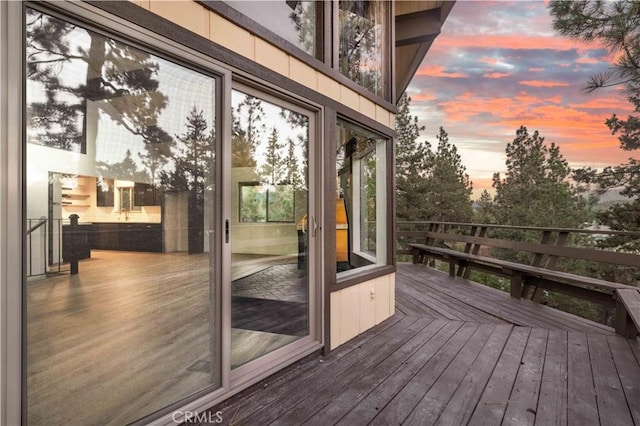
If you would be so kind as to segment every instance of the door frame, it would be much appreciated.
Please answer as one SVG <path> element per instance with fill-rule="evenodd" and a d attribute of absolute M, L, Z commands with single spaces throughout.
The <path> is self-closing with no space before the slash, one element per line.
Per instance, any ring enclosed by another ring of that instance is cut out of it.
<path fill-rule="evenodd" d="M 323 190 L 321 175 L 323 158 L 321 151 L 323 110 L 321 106 L 312 104 L 305 100 L 277 89 L 265 83 L 260 84 L 254 80 L 240 78 L 234 80 L 225 94 L 229 98 L 228 111 L 232 110 L 231 99 L 233 90 L 237 90 L 273 104 L 293 110 L 309 117 L 309 138 L 307 150 L 307 178 L 308 182 L 307 213 L 310 224 L 313 219 L 319 225 L 313 237 L 310 232 L 307 248 L 308 309 L 309 334 L 295 341 L 234 369 L 231 368 L 231 315 L 231 237 L 223 244 L 222 255 L 223 346 L 223 350 L 228 362 L 225 367 L 225 372 L 229 372 L 230 388 L 234 393 L 259 380 L 272 374 L 285 366 L 322 347 L 323 341 L 323 263 L 323 234 L 322 230 Z M 221 192 L 223 197 L 221 221 L 224 227 L 227 222 L 231 229 L 233 196 L 231 158 L 232 152 L 230 132 L 227 141 L 222 148 L 222 188 Z M 229 120 L 227 129 L 231 127 L 231 113 L 224 117 Z"/>

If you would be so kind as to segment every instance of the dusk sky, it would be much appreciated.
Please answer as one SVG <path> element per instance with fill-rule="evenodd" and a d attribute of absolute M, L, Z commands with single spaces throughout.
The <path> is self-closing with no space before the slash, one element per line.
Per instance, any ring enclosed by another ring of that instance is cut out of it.
<path fill-rule="evenodd" d="M 449 135 L 449 140 L 456 145 L 473 183 L 475 200 L 485 188 L 491 190 L 492 173 L 505 170 L 505 146 L 513 140 L 520 125 L 526 126 L 531 134 L 537 129 L 548 144 L 555 141 L 571 167 L 590 166 L 600 168 L 626 161 L 630 154 L 621 150 L 616 136 L 611 135 L 604 122 L 613 112 L 624 118 L 633 111 L 620 88 L 604 89 L 592 94 L 585 93 L 582 89 L 590 76 L 610 69 L 612 58 L 602 46 L 581 44 L 555 34 L 545 1 L 462 1 L 458 0 L 407 91 L 412 99 L 411 111 L 426 128 L 420 137 L 435 146 L 439 126 L 443 126 Z"/>

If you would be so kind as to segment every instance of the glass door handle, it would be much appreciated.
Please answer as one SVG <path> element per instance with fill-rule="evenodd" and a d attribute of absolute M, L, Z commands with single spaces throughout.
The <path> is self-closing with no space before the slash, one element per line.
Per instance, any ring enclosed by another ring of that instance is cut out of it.
<path fill-rule="evenodd" d="M 228 218 L 226 221 L 225 219 L 225 229 L 224 234 L 225 232 L 225 243 L 229 243 L 230 235 L 230 226 Z"/>
<path fill-rule="evenodd" d="M 312 237 L 315 237 L 317 233 L 318 227 L 318 225 L 315 216 L 311 216 L 312 224 Z"/>

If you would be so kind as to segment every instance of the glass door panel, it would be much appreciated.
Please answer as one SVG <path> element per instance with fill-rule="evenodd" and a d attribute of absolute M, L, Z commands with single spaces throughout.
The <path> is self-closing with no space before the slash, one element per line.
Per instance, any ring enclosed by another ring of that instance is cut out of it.
<path fill-rule="evenodd" d="M 26 179 L 26 258 L 28 276 L 25 283 L 26 335 L 26 407 L 28 424 L 127 424 L 204 390 L 220 387 L 219 299 L 215 275 L 215 146 L 219 79 L 191 69 L 34 9 L 26 9 Z"/>
<path fill-rule="evenodd" d="M 231 263 L 231 367 L 236 368 L 303 337 L 309 335 L 309 279 L 310 275 L 308 259 L 310 231 L 308 161 L 310 117 L 300 112 L 235 89 L 232 94 L 233 121 L 231 155 L 231 219 L 230 223 Z"/>

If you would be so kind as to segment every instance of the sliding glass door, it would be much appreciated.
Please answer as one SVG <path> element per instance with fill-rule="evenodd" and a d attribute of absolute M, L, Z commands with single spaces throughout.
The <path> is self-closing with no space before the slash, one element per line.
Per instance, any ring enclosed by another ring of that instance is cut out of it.
<path fill-rule="evenodd" d="M 221 78 L 172 61 L 63 18 L 29 7 L 25 13 L 25 129 L 26 235 L 25 264 L 26 356 L 25 373 L 27 423 L 31 425 L 68 424 L 127 424 L 177 402 L 221 387 L 220 302 L 216 274 L 216 141 L 219 136 Z"/>
<path fill-rule="evenodd" d="M 47 5 L 24 5 L 24 207 L 23 302 L 24 317 L 23 368 L 24 404 L 27 424 L 126 424 L 169 416 L 176 407 L 199 400 L 214 403 L 245 385 L 320 348 L 321 337 L 318 244 L 314 145 L 319 111 L 298 100 L 233 83 L 232 72 L 199 55 L 114 21 L 112 32 L 99 30 L 64 8 L 51 11 Z M 85 6 L 67 5 L 72 11 Z"/>
<path fill-rule="evenodd" d="M 232 94 L 232 128 L 230 182 L 231 212 L 230 216 L 231 312 L 231 368 L 235 369 L 274 351 L 310 335 L 310 308 L 313 280 L 312 266 L 309 261 L 316 230 L 315 217 L 310 210 L 310 172 L 309 162 L 310 142 L 313 132 L 313 117 L 311 112 L 244 87 L 237 87 Z"/>

